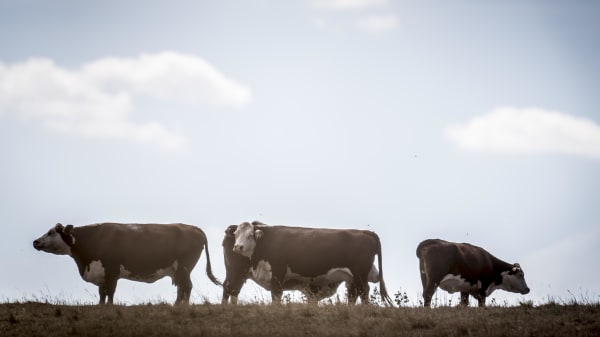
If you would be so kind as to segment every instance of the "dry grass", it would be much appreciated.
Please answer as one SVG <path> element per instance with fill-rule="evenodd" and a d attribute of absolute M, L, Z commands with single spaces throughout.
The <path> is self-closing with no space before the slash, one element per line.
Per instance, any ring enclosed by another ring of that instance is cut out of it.
<path fill-rule="evenodd" d="M 418 308 L 384 308 L 373 306 L 358 306 L 336 305 L 318 307 L 300 304 L 277 306 L 260 305 L 224 306 L 211 304 L 174 307 L 166 304 L 130 306 L 86 306 L 58 305 L 31 302 L 0 304 L 0 336 L 232 336 L 458 336 L 600 336 L 600 305 L 566 305 L 550 304 L 537 307 L 529 306 L 512 307 L 464 308 L 443 307 L 434 309 Z"/>

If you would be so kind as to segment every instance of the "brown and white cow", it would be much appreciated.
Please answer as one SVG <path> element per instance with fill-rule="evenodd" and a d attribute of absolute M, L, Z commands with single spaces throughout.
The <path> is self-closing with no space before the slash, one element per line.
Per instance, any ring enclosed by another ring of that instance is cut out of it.
<path fill-rule="evenodd" d="M 317 293 L 322 290 L 325 295 L 342 282 L 347 283 L 349 301 L 354 303 L 359 295 L 364 303 L 369 303 L 369 274 L 373 279 L 372 268 L 375 255 L 378 255 L 380 293 L 383 301 L 391 306 L 392 302 L 388 295 L 383 278 L 381 246 L 379 238 L 374 232 L 362 230 L 323 229 L 281 226 L 270 226 L 257 222 L 250 223 L 245 222 L 237 226 L 233 234 L 235 238 L 233 251 L 250 259 L 252 278 L 267 289 L 270 289 L 273 303 L 279 303 L 283 291 L 287 286 L 310 290 Z"/>
<path fill-rule="evenodd" d="M 173 284 L 178 287 L 176 303 L 188 303 L 192 287 L 190 274 L 205 247 L 207 261 L 206 272 L 211 281 L 217 285 L 222 285 L 212 274 L 206 234 L 198 227 L 182 224 L 134 224 L 102 223 L 77 227 L 70 225 L 57 224 L 33 243 L 35 249 L 59 255 L 69 255 L 75 260 L 81 276 L 85 281 L 93 283 L 99 287 L 100 304 L 105 304 L 107 296 L 109 304 L 113 303 L 113 298 L 118 279 L 122 278 L 130 280 L 151 283 L 166 276 L 171 277 Z"/>
<path fill-rule="evenodd" d="M 223 291 L 222 304 L 227 304 L 231 298 L 231 304 L 237 304 L 237 298 L 246 280 L 250 279 L 266 290 L 271 291 L 271 285 L 270 281 L 256 277 L 257 271 L 253 269 L 251 259 L 233 251 L 235 240 L 234 232 L 239 225 L 231 225 L 226 229 L 223 241 L 223 251 L 226 270 L 226 277 L 223 283 Z M 351 279 L 353 276 L 347 273 L 344 277 L 332 280 L 321 278 L 312 279 L 307 283 L 293 278 L 284 280 L 283 291 L 292 290 L 299 290 L 305 295 L 310 304 L 328 297 L 333 296 L 344 279 Z M 368 277 L 368 282 L 375 283 L 379 281 L 379 274 L 375 266 L 373 265 Z"/>
<path fill-rule="evenodd" d="M 450 293 L 461 292 L 461 305 L 468 305 L 469 294 L 477 299 L 479 306 L 485 306 L 485 300 L 494 290 L 499 289 L 517 293 L 526 294 L 530 291 L 525 280 L 523 271 L 518 263 L 510 264 L 499 259 L 480 247 L 465 243 L 457 243 L 436 239 L 428 239 L 420 243 L 417 248 L 416 253 L 419 260 L 420 272 L 423 288 L 424 306 L 429 308 L 434 291 L 439 287 Z"/>

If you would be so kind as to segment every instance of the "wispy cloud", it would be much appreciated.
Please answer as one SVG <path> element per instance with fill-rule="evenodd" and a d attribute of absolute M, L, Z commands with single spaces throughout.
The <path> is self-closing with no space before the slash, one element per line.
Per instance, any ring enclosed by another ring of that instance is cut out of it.
<path fill-rule="evenodd" d="M 339 32 L 351 27 L 360 29 L 369 33 L 379 34 L 393 31 L 398 28 L 399 24 L 397 17 L 391 11 L 386 0 L 308 0 L 309 6 L 314 9 L 318 16 L 313 22 L 318 29 L 332 30 Z"/>
<path fill-rule="evenodd" d="M 395 15 L 389 14 L 385 15 L 372 15 L 357 21 L 358 26 L 365 31 L 371 33 L 378 34 L 388 32 L 394 30 L 398 27 L 398 20 Z"/>
<path fill-rule="evenodd" d="M 446 130 L 447 136 L 461 148 L 466 150 L 486 152 L 519 153 L 558 153 L 600 158 L 600 126 L 591 120 L 566 114 L 561 112 L 546 110 L 538 108 L 524 108 L 503 107 L 494 110 L 487 114 L 473 119 L 466 123 L 449 126 Z"/>
<path fill-rule="evenodd" d="M 388 0 L 309 0 L 310 5 L 315 8 L 319 9 L 336 10 L 347 10 L 364 9 L 374 7 L 385 6 L 388 2 Z"/>
<path fill-rule="evenodd" d="M 52 60 L 39 58 L 9 65 L 0 63 L 0 114 L 18 116 L 28 121 L 35 122 L 51 130 L 94 138 L 109 139 L 118 139 L 153 145 L 165 150 L 178 150 L 188 142 L 184 134 L 171 130 L 158 121 L 134 122 L 130 117 L 136 111 L 135 96 L 146 96 L 171 101 L 232 107 L 240 107 L 251 101 L 251 93 L 248 88 L 226 77 L 217 69 L 199 57 L 171 52 L 144 54 L 136 58 L 106 58 L 93 61 L 77 69 L 66 69 L 55 64 Z"/>

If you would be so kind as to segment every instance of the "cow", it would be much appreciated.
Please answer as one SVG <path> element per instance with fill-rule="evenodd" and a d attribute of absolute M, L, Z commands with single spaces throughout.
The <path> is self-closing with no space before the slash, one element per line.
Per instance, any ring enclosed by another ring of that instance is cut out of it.
<path fill-rule="evenodd" d="M 59 223 L 32 243 L 35 249 L 59 255 L 69 255 L 75 260 L 81 277 L 86 281 L 97 285 L 99 289 L 99 304 L 105 304 L 108 297 L 108 304 L 112 304 L 118 279 L 122 278 L 130 280 L 151 283 L 166 276 L 171 277 L 173 283 L 177 288 L 176 304 L 188 304 L 192 286 L 190 274 L 201 255 L 203 249 L 206 248 L 206 272 L 211 281 L 218 286 L 222 283 L 212 274 L 206 234 L 200 229 L 194 226 L 183 224 L 136 224 L 102 223 L 75 227 L 71 225 L 64 226 Z"/>
<path fill-rule="evenodd" d="M 237 298 L 242 287 L 247 279 L 251 279 L 264 289 L 271 291 L 271 286 L 270 282 L 255 276 L 256 272 L 252 267 L 252 263 L 250 259 L 233 251 L 235 240 L 234 232 L 239 225 L 231 225 L 226 229 L 222 245 L 225 265 L 226 269 L 226 277 L 223 283 L 223 289 L 222 304 L 228 304 L 231 299 L 231 304 L 237 304 Z M 301 291 L 309 302 L 313 304 L 322 299 L 329 297 L 335 294 L 339 286 L 344 281 L 338 280 L 315 279 L 306 284 L 295 279 L 289 279 L 284 281 L 283 290 L 297 290 Z M 374 283 L 379 281 L 379 274 L 375 266 L 373 265 L 368 277 L 368 281 Z M 345 279 L 350 279 L 351 275 L 347 274 Z"/>
<path fill-rule="evenodd" d="M 362 230 L 323 229 L 281 226 L 270 226 L 256 221 L 251 223 L 243 222 L 233 231 L 234 239 L 233 251 L 250 260 L 252 278 L 271 292 L 272 303 L 280 303 L 282 293 L 285 287 L 307 289 L 321 297 L 332 293 L 339 283 L 344 282 L 348 285 L 348 299 L 354 304 L 360 295 L 362 303 L 369 303 L 369 273 L 374 278 L 372 267 L 375 255 L 378 255 L 380 294 L 385 304 L 393 305 L 388 295 L 383 278 L 381 245 L 379 238 L 374 232 Z"/>
<path fill-rule="evenodd" d="M 497 258 L 482 248 L 468 243 L 458 243 L 450 242 L 439 239 L 429 239 L 421 242 L 416 249 L 416 254 L 419 259 L 419 266 L 423 289 L 424 306 L 429 307 L 434 293 L 438 287 L 450 293 L 461 292 L 461 305 L 468 306 L 469 295 L 476 298 L 480 307 L 485 306 L 485 300 L 494 290 L 499 289 L 516 293 L 527 294 L 530 290 L 526 283 L 523 270 L 518 263 L 510 264 Z"/>

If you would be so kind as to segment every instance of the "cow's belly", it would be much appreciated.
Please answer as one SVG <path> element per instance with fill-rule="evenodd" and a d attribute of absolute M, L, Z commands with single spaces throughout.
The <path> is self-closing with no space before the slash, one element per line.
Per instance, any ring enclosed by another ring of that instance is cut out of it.
<path fill-rule="evenodd" d="M 306 278 L 306 281 L 311 284 L 318 287 L 329 287 L 332 283 L 337 284 L 342 282 L 353 283 L 353 275 L 348 268 L 332 268 L 325 274 L 312 278 Z M 288 269 L 288 274 L 293 274 L 289 268 Z"/>
<path fill-rule="evenodd" d="M 122 278 L 130 280 L 151 283 L 156 281 L 166 276 L 174 277 L 178 264 L 176 260 L 172 265 L 165 268 L 160 268 L 153 272 L 148 274 L 133 274 L 122 265 L 120 267 L 118 278 Z M 105 269 L 101 262 L 102 261 L 94 260 L 84 270 L 82 277 L 85 281 L 101 286 L 105 284 Z"/>
<path fill-rule="evenodd" d="M 461 292 L 471 292 L 481 288 L 481 284 L 478 280 L 477 284 L 472 284 L 467 281 L 459 275 L 448 274 L 440 281 L 439 286 L 442 289 L 450 293 Z"/>
<path fill-rule="evenodd" d="M 322 290 L 332 290 L 334 293 L 340 283 L 344 282 L 353 283 L 353 275 L 348 268 L 332 268 L 327 273 L 313 277 L 305 276 L 293 272 L 289 266 L 282 281 L 285 290 L 304 290 L 309 286 L 320 288 Z M 250 273 L 251 278 L 259 285 L 267 290 L 271 290 L 272 271 L 271 266 L 268 262 L 262 260 L 257 264 L 256 268 L 251 268 Z"/>
<path fill-rule="evenodd" d="M 155 271 L 151 273 L 145 274 L 134 274 L 129 271 L 122 266 L 119 277 L 122 278 L 134 281 L 144 282 L 151 283 L 156 281 L 166 276 L 173 278 L 177 270 L 178 262 L 174 261 L 172 265 L 164 268 L 160 268 Z"/>

